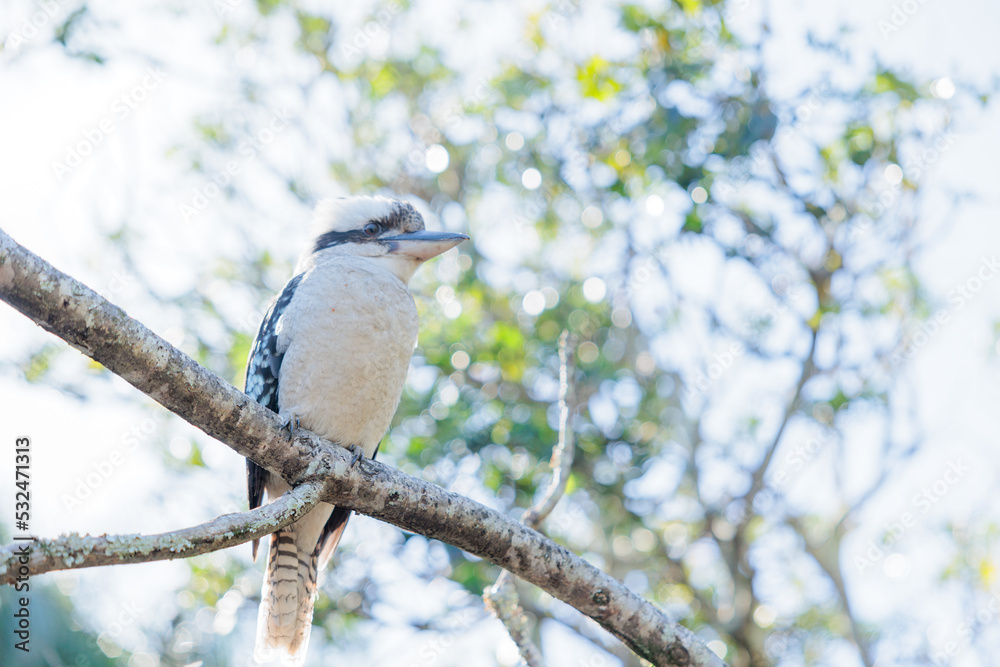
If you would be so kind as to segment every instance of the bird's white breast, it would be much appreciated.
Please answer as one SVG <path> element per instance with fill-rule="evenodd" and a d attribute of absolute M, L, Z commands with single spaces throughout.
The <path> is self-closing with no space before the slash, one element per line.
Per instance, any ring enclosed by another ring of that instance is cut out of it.
<path fill-rule="evenodd" d="M 279 407 L 283 415 L 293 413 L 303 427 L 345 446 L 357 443 L 370 457 L 387 430 L 398 405 L 417 336 L 418 324 L 415 304 L 405 284 L 370 258 L 336 257 L 313 267 L 305 274 L 279 326 L 279 351 L 284 351 L 279 380 Z"/>

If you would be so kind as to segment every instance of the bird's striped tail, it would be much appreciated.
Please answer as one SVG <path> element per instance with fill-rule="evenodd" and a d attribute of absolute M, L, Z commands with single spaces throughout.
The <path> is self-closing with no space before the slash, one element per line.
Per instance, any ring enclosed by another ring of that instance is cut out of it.
<path fill-rule="evenodd" d="M 317 593 L 318 555 L 315 548 L 307 552 L 297 542 L 293 523 L 292 529 L 286 528 L 270 535 L 267 566 L 263 585 L 258 617 L 257 634 L 254 656 L 258 662 L 269 662 L 279 657 L 286 666 L 295 667 L 304 663 L 312 622 L 314 601 Z"/>

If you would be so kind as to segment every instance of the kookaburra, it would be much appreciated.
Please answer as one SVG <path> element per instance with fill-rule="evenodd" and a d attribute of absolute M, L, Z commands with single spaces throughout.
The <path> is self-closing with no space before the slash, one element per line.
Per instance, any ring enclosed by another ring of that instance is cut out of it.
<path fill-rule="evenodd" d="M 460 234 L 425 231 L 422 217 L 409 203 L 380 197 L 353 197 L 321 202 L 314 215 L 315 236 L 298 261 L 294 275 L 270 307 L 260 327 L 248 361 L 245 393 L 287 420 L 290 427 L 297 425 L 373 458 L 398 406 L 418 332 L 417 309 L 406 284 L 420 264 L 469 238 Z M 312 620 L 318 573 L 326 566 L 344 530 L 351 511 L 322 502 L 301 519 L 271 535 L 258 618 L 255 658 L 263 663 L 280 657 L 286 665 L 300 665 L 304 661 Z M 265 490 L 271 501 L 289 489 L 286 482 L 247 459 L 249 508 L 259 507 Z M 253 542 L 254 559 L 259 543 Z"/>

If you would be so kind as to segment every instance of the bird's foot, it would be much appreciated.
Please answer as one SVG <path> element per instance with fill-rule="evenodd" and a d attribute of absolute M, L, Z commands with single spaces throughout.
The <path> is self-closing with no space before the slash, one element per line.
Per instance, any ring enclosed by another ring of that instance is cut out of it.
<path fill-rule="evenodd" d="M 281 428 L 288 431 L 290 441 L 294 439 L 295 434 L 295 430 L 299 428 L 300 424 L 299 420 L 294 413 L 290 413 L 284 420 Z"/>
<path fill-rule="evenodd" d="M 364 450 L 359 446 L 355 444 L 350 445 L 346 448 L 352 453 L 351 467 L 357 466 L 361 459 L 365 457 Z"/>

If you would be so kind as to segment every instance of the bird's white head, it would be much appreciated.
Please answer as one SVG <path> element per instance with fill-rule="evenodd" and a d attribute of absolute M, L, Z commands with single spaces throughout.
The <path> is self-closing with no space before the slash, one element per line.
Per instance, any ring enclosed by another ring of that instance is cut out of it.
<path fill-rule="evenodd" d="M 317 206 L 313 220 L 314 235 L 310 244 L 299 260 L 295 273 L 300 273 L 325 260 L 346 256 L 370 258 L 386 268 L 406 283 L 420 264 L 450 249 L 469 237 L 462 234 L 425 231 L 423 217 L 407 202 L 379 196 L 357 196 L 321 201 Z"/>

